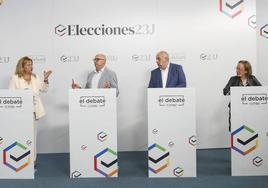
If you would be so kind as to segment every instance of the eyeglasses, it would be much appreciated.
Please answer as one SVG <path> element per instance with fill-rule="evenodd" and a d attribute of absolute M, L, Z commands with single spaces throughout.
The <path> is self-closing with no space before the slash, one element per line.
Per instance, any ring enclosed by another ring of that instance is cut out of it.
<path fill-rule="evenodd" d="M 104 59 L 98 58 L 94 58 L 93 61 L 96 62 L 102 60 L 106 60 Z"/>

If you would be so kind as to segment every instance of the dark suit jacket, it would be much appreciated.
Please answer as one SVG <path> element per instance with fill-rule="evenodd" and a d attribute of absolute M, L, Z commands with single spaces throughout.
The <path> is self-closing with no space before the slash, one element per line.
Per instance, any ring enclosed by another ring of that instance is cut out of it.
<path fill-rule="evenodd" d="M 168 76 L 166 86 L 166 88 L 173 88 L 186 87 L 186 80 L 184 72 L 181 65 L 170 63 L 169 68 Z M 160 68 L 157 68 L 152 71 L 151 72 L 151 76 L 148 88 L 162 88 L 162 79 L 161 72 Z"/>
<path fill-rule="evenodd" d="M 237 86 L 242 86 L 241 82 L 240 77 L 236 76 L 234 76 L 230 78 L 227 84 L 223 90 L 223 94 L 226 95 L 230 95 L 230 87 Z M 261 84 L 257 79 L 255 76 L 251 75 L 248 79 L 247 84 L 247 86 L 261 86 Z"/>

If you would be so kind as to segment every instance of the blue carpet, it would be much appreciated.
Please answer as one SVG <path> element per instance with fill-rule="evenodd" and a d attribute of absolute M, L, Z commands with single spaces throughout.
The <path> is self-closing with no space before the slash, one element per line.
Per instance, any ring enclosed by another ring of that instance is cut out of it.
<path fill-rule="evenodd" d="M 144 187 L 149 188 L 170 188 L 168 187 L 199 188 L 203 187 L 206 188 L 232 188 L 232 187 L 236 188 L 240 187 L 247 188 L 264 188 L 268 187 L 268 177 L 230 177 L 231 171 L 230 151 L 227 149 L 215 149 L 211 150 L 197 150 L 197 157 L 198 163 L 197 168 L 197 178 L 157 178 L 151 179 L 147 178 L 147 156 L 146 152 L 119 152 L 119 178 L 99 178 L 77 179 L 69 179 L 69 154 L 44 154 L 38 155 L 38 171 L 35 180 L 0 180 L 0 188 L 70 188 L 108 188 L 112 187 L 117 188 L 121 187 L 124 188 L 132 188 L 136 187 L 140 188 Z"/>

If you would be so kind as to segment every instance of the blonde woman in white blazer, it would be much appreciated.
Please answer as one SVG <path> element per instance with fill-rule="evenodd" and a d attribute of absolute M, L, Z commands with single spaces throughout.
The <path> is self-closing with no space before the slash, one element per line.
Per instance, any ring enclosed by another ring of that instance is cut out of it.
<path fill-rule="evenodd" d="M 37 151 L 36 153 L 37 129 L 35 121 L 36 121 L 45 115 L 45 111 L 40 97 L 40 92 L 47 92 L 49 84 L 48 83 L 48 78 L 52 72 L 53 71 L 44 71 L 44 79 L 40 80 L 38 76 L 33 73 L 33 64 L 32 59 L 31 59 L 27 56 L 20 59 L 17 64 L 15 73 L 10 80 L 9 89 L 16 90 L 22 90 L 29 89 L 33 91 L 33 98 L 34 110 L 33 114 L 34 122 L 34 159 L 36 162 Z"/>

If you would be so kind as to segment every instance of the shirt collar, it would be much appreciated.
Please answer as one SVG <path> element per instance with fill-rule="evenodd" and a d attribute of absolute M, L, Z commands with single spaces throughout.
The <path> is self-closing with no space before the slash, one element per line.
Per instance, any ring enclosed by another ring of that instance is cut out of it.
<path fill-rule="evenodd" d="M 168 64 L 165 70 L 164 70 L 160 68 L 161 71 L 165 71 L 169 70 L 170 62 L 168 62 Z"/>
<path fill-rule="evenodd" d="M 106 67 L 105 65 L 99 72 L 98 72 L 95 68 L 94 73 L 102 73 Z"/>

